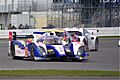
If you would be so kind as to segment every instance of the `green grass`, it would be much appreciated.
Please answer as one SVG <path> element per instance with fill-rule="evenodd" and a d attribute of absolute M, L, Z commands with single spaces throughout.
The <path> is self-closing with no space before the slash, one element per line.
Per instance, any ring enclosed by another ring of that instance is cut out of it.
<path fill-rule="evenodd" d="M 120 72 L 116 71 L 104 71 L 90 70 L 0 70 L 0 76 L 116 76 L 120 76 L 119 73 L 120 75 Z"/>

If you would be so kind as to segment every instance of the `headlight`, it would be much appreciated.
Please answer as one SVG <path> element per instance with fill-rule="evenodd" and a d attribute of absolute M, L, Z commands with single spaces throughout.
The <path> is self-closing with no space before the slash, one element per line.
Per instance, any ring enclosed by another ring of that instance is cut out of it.
<path fill-rule="evenodd" d="M 46 50 L 49 52 L 53 52 L 53 49 L 48 49 L 50 50 Z"/>
<path fill-rule="evenodd" d="M 49 49 L 47 50 L 48 54 L 55 54 L 55 51 L 53 49 Z"/>

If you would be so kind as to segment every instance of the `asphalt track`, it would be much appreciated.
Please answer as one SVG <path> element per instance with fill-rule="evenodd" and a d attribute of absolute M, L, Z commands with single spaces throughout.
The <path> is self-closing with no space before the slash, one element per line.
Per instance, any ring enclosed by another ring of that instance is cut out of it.
<path fill-rule="evenodd" d="M 118 71 L 119 69 L 120 64 L 119 62 L 120 52 L 119 54 L 120 48 L 119 46 L 118 48 L 118 39 L 116 38 L 103 38 L 101 39 L 100 40 L 99 51 L 95 52 L 87 52 L 91 55 L 87 58 L 90 60 L 83 62 L 74 62 L 68 61 L 70 62 L 53 61 L 43 61 L 37 62 L 29 60 L 12 60 L 12 58 L 8 56 L 8 41 L 6 40 L 0 40 L 0 70 L 32 70 L 41 69 L 45 70 L 50 69 L 67 70 L 103 70 L 114 71 Z M 47 76 L 0 76 L 0 80 L 119 80 L 119 77 L 117 76 L 89 76 L 85 77 L 79 76 Z"/>
<path fill-rule="evenodd" d="M 59 61 L 43 61 L 37 62 L 26 59 L 24 60 L 14 60 L 10 57 L 8 55 L 8 40 L 0 40 L 0 70 L 33 70 L 40 69 L 45 70 L 49 69 L 64 70 L 102 70 L 117 71 L 119 70 L 119 66 L 120 64 L 119 59 L 120 55 L 119 53 L 120 47 L 118 47 L 118 39 L 116 38 L 102 38 L 98 40 L 100 41 L 99 50 L 96 52 L 97 51 L 87 52 L 91 55 L 88 57 L 88 61 L 82 62 L 73 62 L 69 61 L 65 62 Z"/>

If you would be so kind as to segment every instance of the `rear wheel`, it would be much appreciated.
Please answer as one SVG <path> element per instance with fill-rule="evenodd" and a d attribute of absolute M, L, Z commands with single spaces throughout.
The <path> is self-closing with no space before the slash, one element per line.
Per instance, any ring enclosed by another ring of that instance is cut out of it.
<path fill-rule="evenodd" d="M 84 59 L 83 54 L 83 50 L 84 52 L 85 47 L 79 47 L 77 51 L 77 53 L 76 57 L 71 60 L 74 61 L 80 61 Z"/>
<path fill-rule="evenodd" d="M 99 43 L 98 39 L 96 39 L 95 44 L 95 51 L 98 51 L 98 47 Z"/>
<path fill-rule="evenodd" d="M 11 48 L 11 54 L 13 59 L 17 59 L 17 57 L 15 57 L 15 47 L 12 43 Z"/>
<path fill-rule="evenodd" d="M 83 41 L 85 45 L 85 50 L 88 51 L 89 51 L 88 43 L 86 39 L 83 40 Z"/>

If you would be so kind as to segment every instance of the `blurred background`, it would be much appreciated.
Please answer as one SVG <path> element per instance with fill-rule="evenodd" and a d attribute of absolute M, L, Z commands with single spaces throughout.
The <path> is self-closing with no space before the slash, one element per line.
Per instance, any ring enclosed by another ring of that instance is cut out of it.
<path fill-rule="evenodd" d="M 120 0 L 0 0 L 0 28 L 3 29 L 22 29 L 27 28 L 25 29 L 34 28 L 39 28 L 43 27 L 50 26 L 58 28 L 63 28 L 70 27 L 68 28 L 75 27 L 83 27 L 87 28 L 96 27 L 120 27 Z"/>

